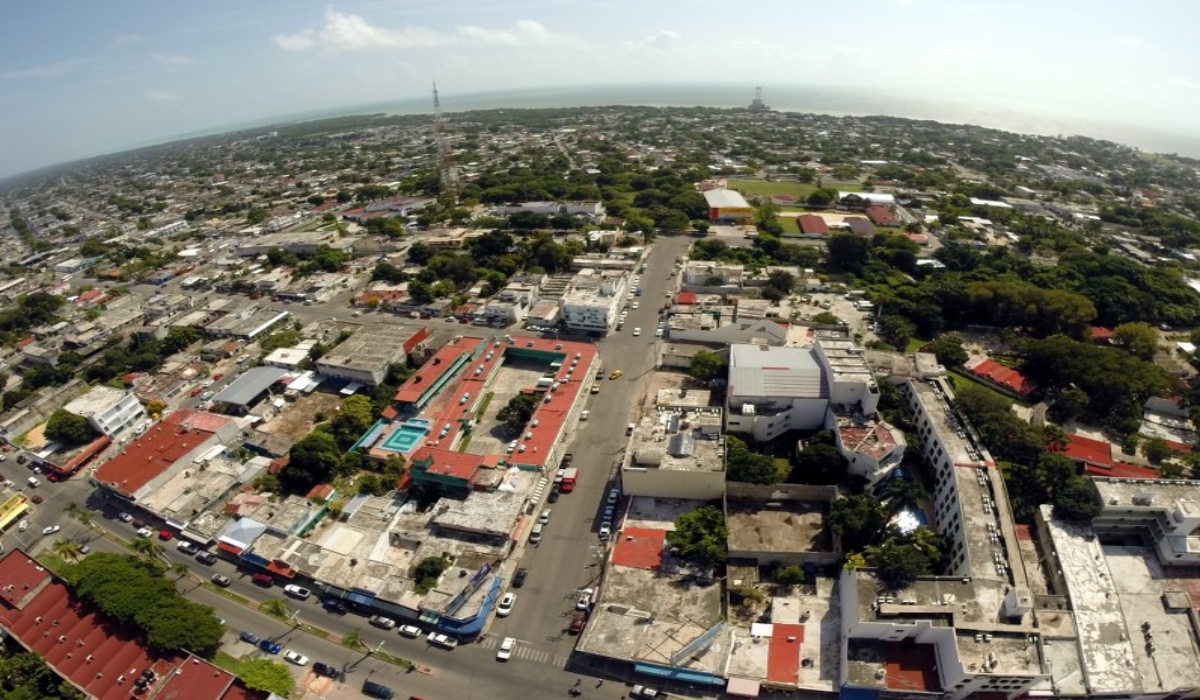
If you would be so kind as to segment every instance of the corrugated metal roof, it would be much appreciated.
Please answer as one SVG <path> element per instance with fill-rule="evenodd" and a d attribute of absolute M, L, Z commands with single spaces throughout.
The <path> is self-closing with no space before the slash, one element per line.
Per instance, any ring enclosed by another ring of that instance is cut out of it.
<path fill-rule="evenodd" d="M 828 394 L 823 373 L 811 351 L 807 349 L 740 344 L 731 346 L 729 379 L 731 396 L 773 398 L 825 398 Z"/>
<path fill-rule="evenodd" d="M 252 401 L 279 379 L 289 372 L 285 369 L 274 367 L 257 367 L 249 370 L 213 398 L 213 402 L 222 402 L 237 405 L 246 405 Z"/>
<path fill-rule="evenodd" d="M 722 189 L 708 190 L 703 193 L 708 206 L 720 208 L 727 207 L 749 207 L 750 205 L 740 193 L 734 190 Z"/>

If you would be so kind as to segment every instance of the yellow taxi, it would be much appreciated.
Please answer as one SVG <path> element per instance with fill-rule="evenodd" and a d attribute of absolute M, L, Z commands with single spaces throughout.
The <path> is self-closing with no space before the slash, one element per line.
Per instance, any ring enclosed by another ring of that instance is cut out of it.
<path fill-rule="evenodd" d="M 612 372 L 609 376 L 609 380 L 615 380 L 620 378 L 624 374 L 623 371 L 618 369 Z"/>

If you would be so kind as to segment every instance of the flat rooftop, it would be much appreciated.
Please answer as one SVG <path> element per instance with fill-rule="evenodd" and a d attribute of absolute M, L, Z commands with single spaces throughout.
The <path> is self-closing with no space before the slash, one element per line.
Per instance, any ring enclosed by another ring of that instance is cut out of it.
<path fill-rule="evenodd" d="M 626 468 L 641 469 L 658 469 L 680 471 L 724 471 L 724 441 L 721 433 L 722 413 L 721 409 L 713 407 L 694 411 L 661 410 L 656 414 L 645 416 L 635 425 L 635 436 L 632 457 Z"/>
<path fill-rule="evenodd" d="M 828 363 L 835 380 L 840 381 L 868 381 L 873 379 L 873 374 L 869 365 L 866 360 L 864 350 L 851 340 L 838 340 L 826 338 L 820 338 L 817 342 Z"/>
<path fill-rule="evenodd" d="M 776 552 L 785 553 L 829 552 L 832 546 L 832 537 L 826 526 L 828 501 L 777 500 L 769 501 L 728 498 L 726 506 L 729 549 L 735 551 Z"/>
<path fill-rule="evenodd" d="M 249 481 L 253 478 L 252 473 L 261 470 L 262 465 L 244 464 L 224 456 L 226 447 L 218 443 L 208 452 L 197 455 L 183 469 L 178 470 L 151 492 L 139 499 L 141 505 L 162 517 L 186 523 L 218 501 L 237 483 Z"/>
<path fill-rule="evenodd" d="M 365 371 L 378 371 L 405 354 L 404 345 L 419 329 L 404 325 L 377 323 L 364 326 L 320 359 L 317 363 L 318 367 L 340 367 Z"/>
<path fill-rule="evenodd" d="M 772 600 L 770 622 L 731 629 L 727 646 L 729 650 L 727 676 L 771 682 L 775 685 L 793 685 L 797 688 L 835 693 L 840 683 L 840 644 L 841 636 L 837 584 L 835 579 L 820 577 L 815 580 L 815 589 L 805 593 L 796 591 L 775 596 Z M 789 644 L 788 637 L 794 637 L 796 641 Z"/>
<path fill-rule="evenodd" d="M 513 468 L 503 471 L 503 483 L 494 491 L 473 491 L 463 500 L 441 498 L 434 508 L 433 526 L 488 535 L 499 538 L 506 538 L 515 530 L 523 510 L 536 483 L 541 477 L 540 473 Z"/>
<path fill-rule="evenodd" d="M 103 412 L 123 399 L 128 392 L 103 385 L 93 387 L 87 393 L 72 400 L 64 407 L 65 410 L 78 416 L 89 417 L 97 413 Z"/>
<path fill-rule="evenodd" d="M 1150 506 L 1155 509 L 1170 510 L 1180 507 L 1186 513 L 1194 513 L 1200 505 L 1200 481 L 1188 480 L 1154 479 L 1133 479 L 1093 477 L 1092 481 L 1104 503 L 1114 506 L 1131 507 L 1135 505 L 1133 498 L 1135 494 L 1145 494 L 1150 496 Z"/>

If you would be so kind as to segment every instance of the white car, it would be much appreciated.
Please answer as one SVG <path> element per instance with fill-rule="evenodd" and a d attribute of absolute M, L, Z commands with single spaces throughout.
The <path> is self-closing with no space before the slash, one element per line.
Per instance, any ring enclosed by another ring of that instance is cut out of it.
<path fill-rule="evenodd" d="M 588 610 L 591 605 L 591 598 L 594 592 L 593 588 L 585 588 L 580 590 L 575 607 L 579 610 Z"/>
<path fill-rule="evenodd" d="M 517 640 L 513 637 L 505 637 L 502 642 L 497 652 L 497 660 L 506 661 L 511 658 Z"/>
<path fill-rule="evenodd" d="M 398 628 L 399 635 L 410 638 L 419 638 L 423 633 L 419 627 L 411 625 L 403 625 Z"/>
<path fill-rule="evenodd" d="M 660 696 L 660 694 L 657 690 L 641 685 L 634 685 L 630 694 L 634 697 L 639 698 L 656 698 Z"/>
<path fill-rule="evenodd" d="M 635 301 L 631 306 L 632 310 L 636 310 L 640 308 L 640 303 Z"/>
<path fill-rule="evenodd" d="M 614 488 L 609 491 L 606 498 L 606 503 L 610 505 L 615 505 L 620 499 L 620 491 Z"/>
<path fill-rule="evenodd" d="M 306 666 L 309 662 L 309 658 L 297 652 L 290 650 L 285 650 L 282 655 L 285 660 L 298 666 Z"/>
<path fill-rule="evenodd" d="M 587 421 L 590 415 L 590 411 L 589 410 L 585 410 L 581 412 L 580 417 L 580 421 Z"/>
<path fill-rule="evenodd" d="M 655 329 L 655 337 L 660 337 L 660 338 L 664 336 L 664 329 L 660 327 Z"/>
<path fill-rule="evenodd" d="M 641 331 L 640 327 L 635 327 L 633 330 L 632 335 L 635 337 L 640 336 L 641 332 Z"/>
<path fill-rule="evenodd" d="M 458 645 L 458 640 L 445 634 L 431 631 L 427 638 L 428 643 L 444 647 L 444 648 L 453 649 Z"/>
<path fill-rule="evenodd" d="M 497 608 L 497 617 L 505 617 L 511 614 L 517 598 L 516 594 L 508 591 L 502 598 Z"/>
<path fill-rule="evenodd" d="M 154 532 L 151 528 L 147 527 L 143 527 L 137 531 L 137 535 L 146 538 L 150 538 L 154 536 Z"/>
<path fill-rule="evenodd" d="M 605 521 L 601 523 L 598 535 L 601 540 L 608 540 L 612 533 L 612 523 L 608 521 Z"/>
<path fill-rule="evenodd" d="M 60 531 L 61 527 L 57 525 L 53 525 L 47 527 L 43 529 L 43 535 L 50 535 Z"/>
<path fill-rule="evenodd" d="M 308 589 L 292 584 L 284 586 L 284 593 L 298 599 L 304 600 L 310 597 L 310 592 Z"/>
<path fill-rule="evenodd" d="M 125 522 L 127 523 L 133 521 L 133 516 L 125 512 L 121 512 L 117 517 L 121 522 Z"/>

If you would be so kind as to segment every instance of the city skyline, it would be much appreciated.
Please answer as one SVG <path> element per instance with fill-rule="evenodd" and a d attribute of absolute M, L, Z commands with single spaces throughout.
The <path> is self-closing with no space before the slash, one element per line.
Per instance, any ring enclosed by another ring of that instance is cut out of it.
<path fill-rule="evenodd" d="M 800 85 L 949 105 L 964 104 L 1053 119 L 1056 124 L 1113 123 L 1200 139 L 1188 116 L 1200 102 L 1200 62 L 1186 32 L 1200 16 L 1200 6 L 1150 1 L 1133 14 L 1114 2 L 1010 3 L 1001 9 L 979 4 L 922 0 L 876 0 L 853 8 L 768 1 L 745 10 L 708 2 L 638 4 L 616 0 L 578 4 L 533 0 L 517 5 L 468 0 L 435 6 L 409 2 L 349 1 L 333 3 L 270 0 L 247 7 L 221 1 L 198 8 L 141 1 L 119 4 L 70 1 L 50 7 L 23 5 L 0 31 L 0 177 L 185 134 L 285 116 L 407 100 L 429 100 L 432 81 L 441 84 L 444 107 L 453 112 L 453 96 L 558 87 L 597 88 L 658 84 L 745 85 L 737 100 L 749 104 L 755 85 L 764 85 L 768 105 L 774 88 Z"/>

